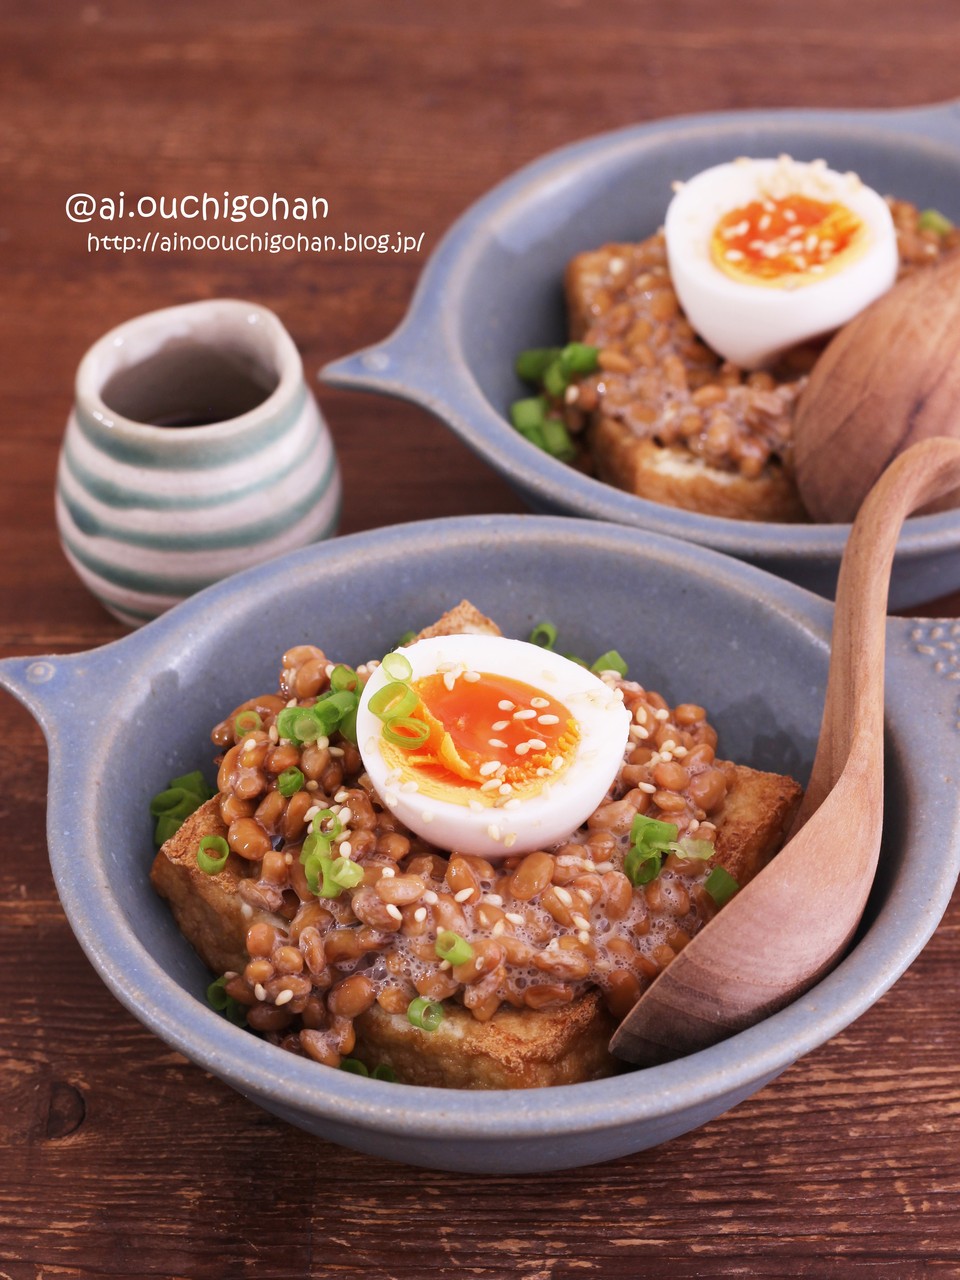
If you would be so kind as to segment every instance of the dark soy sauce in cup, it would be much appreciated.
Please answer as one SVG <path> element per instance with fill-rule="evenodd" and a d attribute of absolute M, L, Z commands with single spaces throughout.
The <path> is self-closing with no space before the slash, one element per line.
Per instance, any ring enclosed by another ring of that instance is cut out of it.
<path fill-rule="evenodd" d="M 280 379 L 275 371 L 266 367 L 251 352 L 205 344 L 194 339 L 176 338 L 168 341 L 154 354 L 113 374 L 102 389 L 101 398 L 112 411 L 136 422 L 160 427 L 175 428 L 204 426 L 222 422 L 241 416 L 262 404 L 276 388 Z"/>

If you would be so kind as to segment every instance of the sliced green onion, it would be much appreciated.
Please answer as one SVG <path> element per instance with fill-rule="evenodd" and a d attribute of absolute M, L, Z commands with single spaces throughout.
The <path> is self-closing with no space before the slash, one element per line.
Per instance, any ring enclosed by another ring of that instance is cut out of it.
<path fill-rule="evenodd" d="M 717 906 L 721 907 L 737 893 L 740 887 L 737 881 L 725 868 L 717 866 L 710 872 L 703 886 L 713 899 Z"/>
<path fill-rule="evenodd" d="M 303 842 L 299 860 L 305 867 L 308 860 L 317 855 L 328 855 L 333 841 L 325 835 L 317 831 L 313 831 L 307 835 Z"/>
<path fill-rule="evenodd" d="M 201 771 L 195 770 L 171 780 L 169 784 L 169 788 L 179 788 L 189 793 L 197 795 L 203 800 L 209 799 L 214 793 L 207 783 Z"/>
<path fill-rule="evenodd" d="M 413 676 L 413 669 L 407 657 L 399 652 L 391 652 L 382 659 L 381 666 L 387 676 L 393 681 L 407 681 Z"/>
<path fill-rule="evenodd" d="M 631 843 L 639 847 L 644 846 L 652 850 L 660 851 L 667 848 L 672 841 L 676 841 L 678 834 L 678 829 L 676 825 L 655 819 L 649 818 L 641 814 L 636 814 L 631 825 L 630 837 Z"/>
<path fill-rule="evenodd" d="M 528 349 L 520 353 L 515 362 L 515 369 L 518 376 L 524 381 L 535 384 L 541 380 L 548 366 L 562 355 L 561 349 L 553 347 Z"/>
<path fill-rule="evenodd" d="M 193 809 L 188 809 L 183 813 L 184 806 L 189 804 L 195 797 L 180 787 L 169 787 L 152 798 L 150 804 L 150 812 L 152 816 L 173 815 L 187 816 Z"/>
<path fill-rule="evenodd" d="M 558 399 L 563 397 L 569 381 L 569 377 L 563 367 L 562 356 L 550 363 L 544 371 L 542 381 L 545 391 L 551 396 Z"/>
<path fill-rule="evenodd" d="M 414 750 L 420 747 L 429 739 L 430 731 L 426 723 L 418 718 L 410 716 L 398 716 L 392 718 L 383 725 L 382 734 L 387 741 L 406 750 Z"/>
<path fill-rule="evenodd" d="M 224 975 L 208 986 L 206 992 L 207 1002 L 216 1012 L 220 1013 L 237 1026 L 243 1026 L 246 1022 L 246 1012 L 244 1006 L 237 1001 L 225 991 L 226 979 Z"/>
<path fill-rule="evenodd" d="M 284 797 L 289 798 L 303 788 L 305 780 L 304 774 L 298 767 L 291 766 L 280 773 L 277 779 L 277 789 Z"/>
<path fill-rule="evenodd" d="M 235 736 L 239 739 L 251 732 L 262 729 L 263 723 L 259 714 L 251 709 L 240 712 L 235 718 L 234 723 Z"/>
<path fill-rule="evenodd" d="M 544 397 L 538 396 L 519 399 L 512 403 L 510 410 L 511 423 L 516 430 L 524 434 L 531 431 L 537 431 L 542 425 L 546 416 L 548 404 Z"/>
<path fill-rule="evenodd" d="M 586 375 L 594 372 L 598 369 L 599 347 L 575 342 L 565 346 L 560 354 L 561 366 L 568 375 Z"/>
<path fill-rule="evenodd" d="M 340 1070 L 363 1077 L 369 1077 L 370 1073 L 365 1064 L 359 1060 L 354 1058 L 343 1058 L 340 1063 Z"/>
<path fill-rule="evenodd" d="M 570 461 L 575 457 L 577 451 L 565 424 L 560 419 L 547 417 L 543 422 L 540 428 L 544 443 L 543 447 L 547 453 L 561 461 Z"/>
<path fill-rule="evenodd" d="M 155 842 L 158 846 L 163 844 L 177 833 L 185 820 L 182 816 L 163 815 L 159 817 L 155 826 L 154 835 Z"/>
<path fill-rule="evenodd" d="M 412 630 L 406 630 L 401 636 L 397 642 L 398 647 L 408 645 L 416 639 L 417 633 Z"/>
<path fill-rule="evenodd" d="M 331 673 L 330 682 L 331 688 L 337 691 L 355 691 L 359 685 L 359 677 L 353 668 L 344 664 L 337 664 Z"/>
<path fill-rule="evenodd" d="M 921 212 L 918 221 L 918 225 L 921 230 L 930 230 L 941 236 L 945 235 L 953 229 L 953 223 L 943 214 L 938 210 L 930 208 Z"/>
<path fill-rule="evenodd" d="M 286 739 L 295 739 L 294 725 L 302 713 L 302 708 L 296 707 L 285 707 L 276 718 L 275 723 L 279 737 Z"/>
<path fill-rule="evenodd" d="M 374 1068 L 371 1074 L 374 1079 L 390 1082 L 397 1082 L 397 1075 L 393 1068 L 387 1063 L 381 1063 Z"/>
<path fill-rule="evenodd" d="M 223 870 L 229 857 L 230 849 L 226 839 L 220 836 L 212 835 L 206 835 L 200 840 L 196 856 L 197 865 L 201 871 L 208 875 L 214 875 Z M 215 850 L 218 856 L 214 857 L 206 850 Z"/>
<path fill-rule="evenodd" d="M 473 948 L 467 940 L 451 930 L 443 930 L 438 933 L 435 945 L 436 955 L 442 960 L 448 961 L 452 967 L 463 964 L 472 959 L 474 952 Z"/>
<path fill-rule="evenodd" d="M 626 677 L 628 669 L 626 662 L 616 650 L 609 650 L 600 656 L 592 665 L 591 670 L 596 673 L 607 670 L 613 670 L 622 678 Z"/>
<path fill-rule="evenodd" d="M 303 743 L 308 743 L 314 741 L 322 735 L 322 726 L 319 720 L 313 713 L 313 709 L 301 709 L 294 722 L 292 737 Z"/>
<path fill-rule="evenodd" d="M 712 857 L 716 851 L 714 843 L 708 840 L 685 837 L 678 841 L 672 842 L 668 847 L 671 852 L 676 852 L 681 858 L 700 860 L 706 860 Z"/>
<path fill-rule="evenodd" d="M 662 854 L 658 851 L 650 851 L 634 846 L 629 849 L 625 857 L 623 866 L 624 872 L 632 884 L 637 887 L 650 882 L 658 877 L 662 864 Z"/>
<path fill-rule="evenodd" d="M 577 655 L 570 653 L 562 654 L 568 661 L 572 662 L 576 665 L 584 668 L 588 668 L 588 664 L 581 658 Z"/>
<path fill-rule="evenodd" d="M 557 627 L 549 621 L 544 621 L 536 624 L 529 637 L 529 642 L 545 649 L 552 651 L 557 639 Z"/>
<path fill-rule="evenodd" d="M 332 880 L 343 888 L 350 889 L 355 887 L 363 881 L 364 877 L 363 869 L 356 863 L 346 857 L 339 857 L 332 862 L 330 876 Z"/>
<path fill-rule="evenodd" d="M 408 716 L 416 707 L 418 700 L 417 695 L 409 685 L 400 681 L 391 681 L 375 692 L 368 701 L 368 709 L 385 722 L 395 716 Z"/>
<path fill-rule="evenodd" d="M 339 727 L 339 731 L 343 737 L 356 746 L 358 741 L 357 736 L 357 713 L 359 704 L 359 700 L 356 706 L 346 713 L 340 722 Z"/>
<path fill-rule="evenodd" d="M 335 839 L 343 831 L 343 825 L 338 815 L 332 809 L 328 808 L 317 812 L 312 820 L 313 832 L 321 834 L 328 841 Z M 325 827 L 327 823 L 331 824 Z"/>
<path fill-rule="evenodd" d="M 435 1031 L 443 1020 L 444 1014 L 442 1006 L 437 1002 L 430 1001 L 424 997 L 416 997 L 409 1004 L 407 1010 L 407 1017 L 411 1024 L 420 1029 L 429 1032 Z"/>

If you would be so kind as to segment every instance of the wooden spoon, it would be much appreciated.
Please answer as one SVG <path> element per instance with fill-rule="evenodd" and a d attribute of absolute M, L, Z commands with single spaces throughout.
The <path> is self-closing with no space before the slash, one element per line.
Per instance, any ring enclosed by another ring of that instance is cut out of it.
<path fill-rule="evenodd" d="M 723 908 L 654 981 L 615 1032 L 609 1047 L 618 1057 L 649 1066 L 705 1048 L 762 1019 L 803 993 L 833 965 L 848 944 L 860 920 L 875 874 L 881 839 L 883 799 L 883 691 L 887 593 L 895 546 L 902 521 L 917 507 L 960 485 L 960 440 L 932 439 L 915 445 L 893 463 L 865 501 L 855 523 L 841 564 L 823 721 L 811 778 L 789 841 L 773 861 Z"/>
<path fill-rule="evenodd" d="M 918 271 L 903 280 L 837 334 L 817 362 L 798 403 L 794 426 L 796 476 L 802 502 L 814 520 L 822 522 L 851 522 L 870 489 L 894 457 L 919 440 L 937 436 L 960 437 L 960 252 L 955 252 L 933 269 Z M 959 489 L 929 508 L 942 510 L 960 505 Z"/>

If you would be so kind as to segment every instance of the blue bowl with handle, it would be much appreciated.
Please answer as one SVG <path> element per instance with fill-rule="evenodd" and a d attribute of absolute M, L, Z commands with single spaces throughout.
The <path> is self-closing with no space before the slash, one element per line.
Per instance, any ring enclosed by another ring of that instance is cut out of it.
<path fill-rule="evenodd" d="M 550 457 L 517 434 L 506 417 L 512 400 L 530 393 L 514 375 L 514 357 L 527 347 L 563 344 L 566 335 L 562 282 L 565 265 L 576 253 L 610 242 L 640 240 L 661 226 L 673 182 L 740 155 L 767 156 L 786 152 L 804 161 L 824 157 L 834 169 L 856 171 L 871 186 L 960 220 L 960 103 L 893 111 L 752 111 L 668 119 L 591 138 L 545 156 L 508 179 L 470 208 L 449 231 L 426 266 L 406 319 L 388 339 L 326 366 L 320 376 L 330 384 L 387 394 L 418 403 L 436 415 L 518 490 L 532 509 L 607 520 L 683 538 L 751 562 L 831 598 L 849 526 L 738 521 L 662 506 L 617 489 Z M 904 610 L 960 588 L 960 512 L 910 518 L 902 533 L 891 586 L 891 610 Z"/>
<path fill-rule="evenodd" d="M 384 653 L 404 631 L 430 622 L 465 596 L 514 636 L 525 637 L 537 621 L 552 619 L 572 652 L 622 651 L 634 677 L 669 699 L 706 705 L 725 757 L 806 780 L 818 736 L 833 607 L 820 597 L 748 565 L 687 542 L 592 520 L 514 516 L 461 518 L 398 526 L 308 547 L 210 587 L 129 636 L 90 653 L 10 659 L 0 663 L 0 682 L 28 707 L 44 729 L 50 752 L 48 836 L 52 867 L 65 912 L 90 961 L 119 1000 L 161 1039 L 271 1112 L 302 1129 L 370 1154 L 439 1169 L 503 1173 L 540 1172 L 601 1161 L 649 1147 L 704 1123 L 747 1096 L 858 1017 L 897 979 L 937 927 L 960 870 L 960 799 L 955 770 L 960 729 L 960 622 L 888 620 L 886 826 L 880 868 L 860 931 L 840 965 L 797 1002 L 721 1044 L 666 1065 L 595 1082 L 547 1089 L 477 1093 L 408 1086 L 359 1077 L 298 1058 L 223 1020 L 203 999 L 210 977 L 148 882 L 153 852 L 149 800 L 170 778 L 201 766 L 212 779 L 210 728 L 246 696 L 275 688 L 283 649 L 309 640 L 350 664 Z"/>

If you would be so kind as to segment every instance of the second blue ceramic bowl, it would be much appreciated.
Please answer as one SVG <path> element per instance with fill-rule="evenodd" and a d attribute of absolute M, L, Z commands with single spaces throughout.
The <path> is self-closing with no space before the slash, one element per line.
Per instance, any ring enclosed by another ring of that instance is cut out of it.
<path fill-rule="evenodd" d="M 735 521 L 657 505 L 591 478 L 541 452 L 517 434 L 506 419 L 510 401 L 529 393 L 516 378 L 512 363 L 520 350 L 566 340 L 562 281 L 565 264 L 576 253 L 610 241 L 643 239 L 661 225 L 674 181 L 740 155 L 765 156 L 787 152 L 799 159 L 826 158 L 833 168 L 856 171 L 874 188 L 960 218 L 960 103 L 900 111 L 796 111 L 731 113 L 665 120 L 592 138 L 544 157 L 495 188 L 459 219 L 431 258 L 404 323 L 388 340 L 325 367 L 321 377 L 333 384 L 389 394 L 419 403 L 438 416 L 521 493 L 533 510 L 588 516 L 664 533 L 735 555 L 827 596 L 833 594 L 848 525 L 790 525 Z M 902 534 L 891 589 L 891 608 L 906 609 L 960 588 L 960 512 L 909 519 Z"/>

